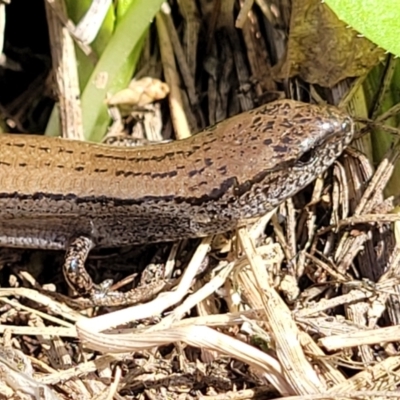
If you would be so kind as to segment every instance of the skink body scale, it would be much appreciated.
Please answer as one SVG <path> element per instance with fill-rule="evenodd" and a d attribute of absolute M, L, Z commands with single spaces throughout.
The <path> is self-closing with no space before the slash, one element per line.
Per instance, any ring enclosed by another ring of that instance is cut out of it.
<path fill-rule="evenodd" d="M 65 249 L 76 236 L 89 237 L 97 247 L 110 247 L 200 237 L 233 229 L 247 220 L 264 214 L 304 187 L 330 166 L 353 137 L 353 121 L 347 114 L 331 106 L 315 106 L 289 100 L 280 100 L 241 114 L 210 127 L 186 140 L 144 147 L 121 148 L 39 136 L 0 134 L 0 245 L 13 247 L 55 249 Z"/>

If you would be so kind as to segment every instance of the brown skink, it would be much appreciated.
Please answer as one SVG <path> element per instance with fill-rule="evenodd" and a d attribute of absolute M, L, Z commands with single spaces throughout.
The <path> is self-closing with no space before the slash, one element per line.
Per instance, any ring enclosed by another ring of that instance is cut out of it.
<path fill-rule="evenodd" d="M 69 282 L 75 285 L 74 277 L 92 247 L 113 247 L 199 237 L 231 230 L 244 224 L 247 220 L 264 214 L 303 188 L 329 167 L 353 138 L 354 123 L 349 115 L 332 106 L 317 106 L 289 100 L 282 100 L 264 105 L 221 122 L 185 140 L 143 147 L 123 148 L 38 136 L 0 134 L 0 246 L 49 249 L 67 249 L 66 270 Z M 82 260 L 74 258 L 77 253 L 85 255 Z"/>

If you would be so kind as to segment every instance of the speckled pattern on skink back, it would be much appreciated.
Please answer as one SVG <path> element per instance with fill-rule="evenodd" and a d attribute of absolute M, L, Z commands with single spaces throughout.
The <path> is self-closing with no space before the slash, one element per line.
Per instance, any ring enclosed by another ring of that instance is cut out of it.
<path fill-rule="evenodd" d="M 145 147 L 120 148 L 40 136 L 14 135 L 0 135 L 0 245 L 32 248 L 65 249 L 74 237 L 83 236 L 91 238 L 97 247 L 107 247 L 200 237 L 233 229 L 247 219 L 262 215 L 303 188 L 330 166 L 353 137 L 353 121 L 347 114 L 331 106 L 316 106 L 289 100 L 281 100 L 262 106 L 219 123 L 186 140 Z"/>

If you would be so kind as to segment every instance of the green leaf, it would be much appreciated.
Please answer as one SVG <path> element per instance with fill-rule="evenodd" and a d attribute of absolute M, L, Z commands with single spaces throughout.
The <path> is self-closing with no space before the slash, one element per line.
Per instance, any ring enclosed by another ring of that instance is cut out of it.
<path fill-rule="evenodd" d="M 336 14 L 338 18 L 344 21 L 357 31 L 382 48 L 400 57 L 399 23 L 400 19 L 400 9 L 398 1 L 388 0 L 327 0 L 325 1 Z"/>
<path fill-rule="evenodd" d="M 81 101 L 83 113 L 83 127 L 85 138 L 92 141 L 98 141 L 102 139 L 109 123 L 109 118 L 105 102 L 107 93 L 113 94 L 127 86 L 136 67 L 145 34 L 153 18 L 160 8 L 163 0 L 136 0 L 131 3 L 121 19 L 117 24 L 115 31 L 96 66 L 82 95 Z"/>
<path fill-rule="evenodd" d="M 105 101 L 108 94 L 112 95 L 127 86 L 133 75 L 139 58 L 148 29 L 155 15 L 159 10 L 164 0 L 124 0 L 119 4 L 116 15 L 114 7 L 109 9 L 98 36 L 92 45 L 97 54 L 100 57 L 95 67 L 90 59 L 77 49 L 78 59 L 78 68 L 80 84 L 83 89 L 81 98 L 84 139 L 91 141 L 101 141 L 105 134 L 110 121 Z M 79 3 L 74 0 L 68 0 L 70 17 L 77 21 L 86 11 L 92 0 L 83 0 Z M 59 131 L 59 120 L 58 111 L 55 107 L 46 131 L 46 135 L 57 136 Z"/>

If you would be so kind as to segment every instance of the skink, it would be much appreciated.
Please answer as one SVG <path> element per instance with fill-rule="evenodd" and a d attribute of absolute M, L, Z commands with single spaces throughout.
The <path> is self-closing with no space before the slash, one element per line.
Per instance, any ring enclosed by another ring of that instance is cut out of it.
<path fill-rule="evenodd" d="M 199 237 L 231 230 L 244 224 L 249 219 L 263 215 L 303 188 L 329 167 L 353 138 L 354 124 L 348 114 L 332 106 L 317 106 L 289 100 L 280 100 L 243 113 L 212 126 L 186 140 L 144 147 L 122 148 L 40 136 L 0 134 L 0 246 L 11 247 L 51 249 L 66 249 L 65 274 L 71 286 L 84 285 L 83 293 L 91 283 L 79 278 L 86 256 L 93 247 L 113 247 Z"/>

